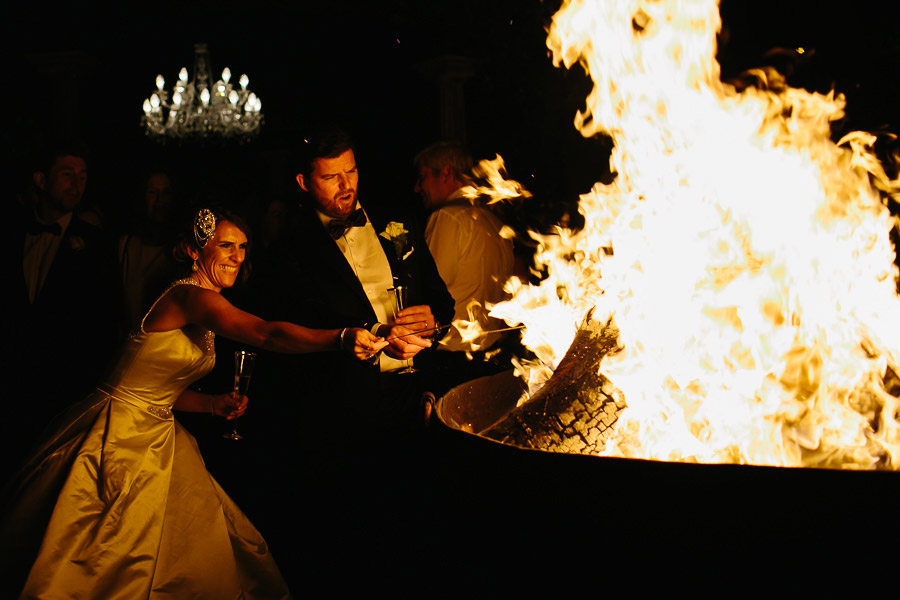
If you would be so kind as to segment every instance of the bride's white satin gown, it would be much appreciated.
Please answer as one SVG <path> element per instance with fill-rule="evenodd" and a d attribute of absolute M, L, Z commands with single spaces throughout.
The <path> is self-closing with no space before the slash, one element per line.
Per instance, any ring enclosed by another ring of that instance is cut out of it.
<path fill-rule="evenodd" d="M 119 362 L 93 394 L 69 410 L 15 480 L 12 506 L 5 512 L 2 534 L 10 543 L 5 554 L 6 585 L 16 585 L 21 598 L 136 599 L 140 598 L 271 599 L 291 597 L 263 538 L 207 472 L 193 437 L 174 420 L 170 407 L 186 387 L 209 372 L 215 363 L 212 333 L 192 328 L 162 332 L 143 332 L 143 328 L 126 343 Z"/>

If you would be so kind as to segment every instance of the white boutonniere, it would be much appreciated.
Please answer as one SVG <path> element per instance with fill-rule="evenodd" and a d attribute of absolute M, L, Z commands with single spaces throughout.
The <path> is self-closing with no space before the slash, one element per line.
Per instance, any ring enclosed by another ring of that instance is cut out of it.
<path fill-rule="evenodd" d="M 393 244 L 397 258 L 401 260 L 405 260 L 413 252 L 414 248 L 407 249 L 409 231 L 405 229 L 404 224 L 391 221 L 387 225 L 384 231 L 378 235 L 388 240 Z"/>
<path fill-rule="evenodd" d="M 67 240 L 67 244 L 70 249 L 77 252 L 85 249 L 86 244 L 83 238 L 79 236 L 70 236 Z"/>

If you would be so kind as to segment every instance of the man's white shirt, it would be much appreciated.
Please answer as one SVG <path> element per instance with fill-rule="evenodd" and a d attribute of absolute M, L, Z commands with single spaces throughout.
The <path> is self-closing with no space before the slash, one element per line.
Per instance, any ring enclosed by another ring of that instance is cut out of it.
<path fill-rule="evenodd" d="M 499 236 L 503 224 L 499 218 L 487 209 L 466 201 L 457 190 L 449 199 L 458 201 L 442 206 L 430 214 L 426 227 L 425 238 L 440 274 L 454 300 L 454 320 L 472 321 L 468 308 L 470 301 L 477 300 L 482 308 L 475 310 L 474 319 L 484 331 L 504 327 L 504 322 L 490 317 L 484 307 L 486 303 L 495 303 L 505 299 L 504 284 L 513 273 L 514 261 L 512 242 Z M 468 351 L 488 348 L 501 338 L 502 334 L 490 334 L 471 342 L 464 342 L 456 329 L 452 328 L 440 343 L 440 348 L 457 351 Z"/>
<path fill-rule="evenodd" d="M 342 236 L 334 241 L 360 282 L 379 322 L 388 324 L 393 322 L 393 311 L 388 291 L 394 284 L 389 262 L 378 239 L 378 235 L 368 218 L 366 224 L 361 227 L 350 227 Z M 405 367 L 407 363 L 389 357 L 382 352 L 380 356 L 380 371 L 392 371 Z M 327 230 L 328 224 L 334 219 L 317 211 L 320 220 Z"/>

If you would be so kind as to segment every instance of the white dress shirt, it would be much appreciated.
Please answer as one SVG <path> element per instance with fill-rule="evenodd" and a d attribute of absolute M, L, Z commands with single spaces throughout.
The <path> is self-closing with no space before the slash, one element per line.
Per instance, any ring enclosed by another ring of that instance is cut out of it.
<path fill-rule="evenodd" d="M 393 322 L 393 310 L 387 290 L 394 286 L 390 265 L 371 222 L 367 220 L 365 226 L 349 228 L 335 243 L 358 278 L 376 315 L 378 322 L 388 324 Z M 380 367 L 383 372 L 396 370 L 405 367 L 407 363 L 389 357 L 382 352 L 380 356 Z M 333 218 L 318 211 L 317 213 L 322 223 L 326 228 Z"/>
<path fill-rule="evenodd" d="M 483 331 L 505 327 L 503 321 L 488 316 L 485 306 L 506 299 L 503 286 L 513 273 L 514 259 L 512 241 L 499 236 L 503 224 L 497 216 L 487 209 L 463 199 L 458 191 L 449 198 L 456 201 L 438 208 L 430 215 L 426 226 L 425 237 L 440 274 L 455 302 L 454 320 L 477 321 Z M 485 335 L 471 342 L 464 341 L 457 329 L 453 328 L 441 341 L 439 348 L 456 351 L 486 350 L 504 336 L 497 333 Z M 480 308 L 473 307 L 474 319 L 469 314 L 469 304 L 474 300 L 480 304 Z"/>

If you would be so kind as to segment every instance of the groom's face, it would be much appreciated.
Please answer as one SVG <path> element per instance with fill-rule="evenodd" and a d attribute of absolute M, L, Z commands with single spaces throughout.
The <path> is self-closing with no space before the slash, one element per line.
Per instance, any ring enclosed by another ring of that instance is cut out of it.
<path fill-rule="evenodd" d="M 357 205 L 357 198 L 358 174 L 353 150 L 347 150 L 336 157 L 330 158 L 319 158 L 314 161 L 312 172 L 308 176 L 301 174 L 297 175 L 297 180 L 301 188 L 310 193 L 314 198 L 319 211 L 333 218 L 347 218 Z"/>

